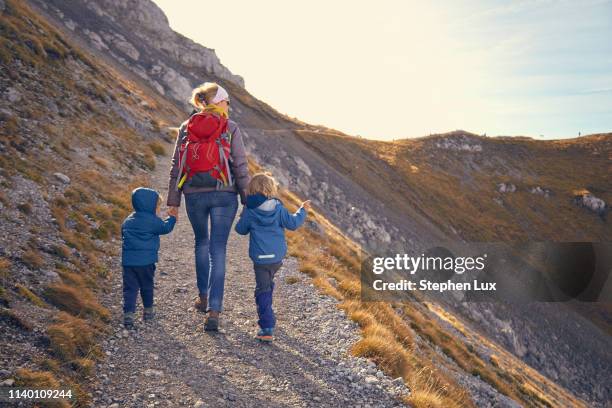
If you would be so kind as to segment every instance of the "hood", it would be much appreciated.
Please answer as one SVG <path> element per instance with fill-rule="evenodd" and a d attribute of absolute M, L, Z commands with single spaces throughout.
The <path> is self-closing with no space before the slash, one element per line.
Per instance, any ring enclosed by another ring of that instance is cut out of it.
<path fill-rule="evenodd" d="M 156 212 L 159 195 L 157 191 L 147 188 L 140 187 L 135 189 L 132 193 L 132 204 L 135 212 L 145 212 L 155 214 Z"/>
<path fill-rule="evenodd" d="M 257 194 L 248 195 L 246 199 L 246 204 L 247 208 L 252 209 L 254 209 L 258 207 L 266 201 L 269 199 L 264 195 L 259 193 Z"/>
<path fill-rule="evenodd" d="M 227 123 L 227 119 L 221 116 L 212 113 L 200 112 L 191 116 L 187 125 L 187 130 L 190 137 L 196 140 L 203 140 L 216 139 L 224 130 Z"/>
<path fill-rule="evenodd" d="M 247 208 L 251 209 L 251 213 L 252 215 L 260 225 L 269 225 L 275 222 L 277 218 L 277 214 L 281 207 L 278 199 L 272 198 L 270 199 L 266 199 L 265 201 L 255 208 L 249 208 L 247 203 Z"/>

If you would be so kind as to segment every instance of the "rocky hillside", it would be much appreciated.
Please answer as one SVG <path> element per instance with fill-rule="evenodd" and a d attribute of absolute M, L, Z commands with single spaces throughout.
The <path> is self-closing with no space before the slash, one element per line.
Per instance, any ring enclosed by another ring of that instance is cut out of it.
<path fill-rule="evenodd" d="M 156 155 L 164 153 L 162 128 L 180 119 L 179 110 L 155 93 L 137 87 L 112 68 L 97 61 L 69 42 L 54 28 L 18 1 L 2 1 L 0 5 L 0 160 L 0 206 L 1 212 L 0 265 L 0 377 L 9 385 L 57 387 L 61 383 L 75 388 L 79 404 L 85 406 L 90 397 L 81 386 L 88 382 L 101 355 L 97 342 L 103 337 L 111 314 L 97 300 L 108 287 L 107 281 L 114 272 L 109 261 L 118 253 L 117 238 L 121 221 L 131 209 L 129 194 L 134 185 L 148 184 L 148 173 L 156 166 Z"/>
<path fill-rule="evenodd" d="M 577 139 L 550 141 L 539 141 L 528 138 L 487 138 L 461 131 L 421 138 L 401 140 L 397 142 L 378 142 L 333 134 L 300 130 L 296 132 L 300 138 L 330 163 L 337 163 L 346 175 L 361 182 L 372 195 L 387 197 L 387 207 L 399 213 L 423 217 L 443 231 L 446 236 L 471 241 L 609 241 L 612 237 L 612 229 L 605 220 L 612 197 L 612 181 L 609 177 L 612 157 L 612 133 L 587 136 Z M 338 164 L 337 157 L 345 158 Z"/>
<path fill-rule="evenodd" d="M 39 1 L 40 6 L 62 20 L 66 28 L 88 41 L 94 49 L 115 59 L 137 75 L 145 80 L 162 95 L 167 95 L 183 102 L 192 89 L 191 82 L 201 81 L 202 75 L 211 75 L 244 86 L 244 81 L 240 76 L 232 74 L 219 60 L 214 51 L 190 40 L 172 30 L 164 13 L 153 2 L 140 0 L 68 1 Z"/>

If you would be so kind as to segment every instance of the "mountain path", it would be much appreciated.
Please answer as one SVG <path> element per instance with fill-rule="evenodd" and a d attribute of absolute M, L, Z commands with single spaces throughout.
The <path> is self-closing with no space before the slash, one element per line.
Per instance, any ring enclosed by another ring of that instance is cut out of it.
<path fill-rule="evenodd" d="M 388 407 L 401 405 L 396 397 L 409 392 L 400 380 L 394 381 L 377 370 L 373 363 L 349 355 L 348 350 L 359 338 L 359 329 L 336 307 L 337 301 L 318 292 L 307 276 L 299 272 L 297 261 L 288 257 L 277 275 L 274 302 L 277 319 L 276 341 L 272 344 L 262 344 L 255 339 L 257 317 L 253 294 L 254 276 L 248 253 L 248 239 L 232 231 L 228 242 L 224 308 L 221 318 L 221 332 L 210 334 L 203 331 L 204 315 L 192 309 L 196 294 L 192 229 L 182 205 L 179 220 L 173 232 L 162 240 L 155 287 L 156 322 L 144 324 L 141 320 L 141 304 L 137 313 L 138 318 L 136 331 L 127 331 L 121 326 L 122 312 L 122 289 L 120 257 L 116 257 L 112 291 L 104 301 L 113 313 L 113 332 L 102 344 L 106 357 L 98 366 L 97 381 L 92 394 L 95 407 L 311 407 L 343 406 L 366 407 Z M 152 175 L 152 186 L 165 195 L 167 178 L 167 162 L 161 161 Z"/>

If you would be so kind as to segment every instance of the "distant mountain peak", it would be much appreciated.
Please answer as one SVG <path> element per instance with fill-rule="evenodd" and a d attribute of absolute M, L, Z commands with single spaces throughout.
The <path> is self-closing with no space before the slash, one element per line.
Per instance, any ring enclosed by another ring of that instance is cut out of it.
<path fill-rule="evenodd" d="M 199 44 L 172 30 L 164 13 L 152 0 L 86 0 L 78 2 L 68 2 L 61 0 L 31 0 L 76 35 L 87 41 L 94 49 L 109 56 L 146 81 L 161 94 L 169 96 L 182 103 L 186 102 L 194 86 L 208 80 L 225 80 L 244 88 L 244 78 L 234 74 L 222 64 L 214 50 Z"/>

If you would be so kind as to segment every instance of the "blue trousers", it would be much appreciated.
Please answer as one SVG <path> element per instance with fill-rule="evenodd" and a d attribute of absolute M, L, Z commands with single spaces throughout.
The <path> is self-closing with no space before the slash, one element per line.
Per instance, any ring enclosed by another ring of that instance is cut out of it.
<path fill-rule="evenodd" d="M 258 321 L 258 325 L 263 329 L 270 328 L 274 328 L 276 321 L 274 312 L 272 306 L 273 300 L 274 278 L 275 274 L 282 265 L 282 261 L 278 263 L 270 264 L 254 264 L 255 277 L 256 281 L 255 298 L 259 320 Z"/>
<path fill-rule="evenodd" d="M 195 235 L 195 259 L 197 284 L 200 295 L 208 295 L 209 310 L 222 311 L 226 262 L 226 248 L 229 235 L 238 207 L 237 194 L 233 192 L 211 191 L 185 194 L 186 210 Z M 210 222 L 210 236 L 209 233 L 209 220 Z"/>
<path fill-rule="evenodd" d="M 136 309 L 136 301 L 139 291 L 141 296 L 144 308 L 149 308 L 153 306 L 154 276 L 156 268 L 156 264 L 151 264 L 144 266 L 123 266 L 123 287 L 124 305 L 123 309 L 124 313 L 134 313 Z"/>

